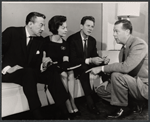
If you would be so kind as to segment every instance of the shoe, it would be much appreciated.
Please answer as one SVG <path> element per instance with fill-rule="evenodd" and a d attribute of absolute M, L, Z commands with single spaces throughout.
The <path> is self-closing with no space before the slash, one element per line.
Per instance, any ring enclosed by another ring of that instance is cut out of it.
<path fill-rule="evenodd" d="M 36 110 L 32 111 L 33 116 L 35 120 L 43 120 L 43 117 L 41 113 L 40 109 L 34 109 Z"/>
<path fill-rule="evenodd" d="M 120 118 L 124 116 L 124 111 L 121 107 L 119 110 L 119 111 L 111 113 L 113 114 L 108 115 L 107 119 L 108 118 Z"/>
<path fill-rule="evenodd" d="M 71 120 L 70 115 L 68 114 L 65 114 L 61 115 L 62 116 L 58 119 L 61 120 Z"/>
<path fill-rule="evenodd" d="M 73 120 L 75 116 L 75 113 L 69 113 L 69 116 L 70 120 Z"/>
<path fill-rule="evenodd" d="M 79 111 L 75 112 L 74 111 L 75 116 L 81 116 L 81 112 Z"/>
<path fill-rule="evenodd" d="M 134 110 L 132 110 L 134 114 L 141 114 L 143 111 L 143 106 L 139 105 L 137 105 L 132 109 Z"/>
<path fill-rule="evenodd" d="M 89 111 L 94 114 L 96 115 L 100 115 L 100 113 L 96 106 L 91 106 L 93 107 L 88 107 Z"/>

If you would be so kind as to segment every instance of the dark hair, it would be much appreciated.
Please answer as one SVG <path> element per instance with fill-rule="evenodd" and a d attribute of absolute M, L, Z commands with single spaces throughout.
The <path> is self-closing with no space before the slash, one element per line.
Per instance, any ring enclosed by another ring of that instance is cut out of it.
<path fill-rule="evenodd" d="M 59 26 L 61 26 L 65 21 L 66 23 L 67 18 L 65 17 L 67 16 L 58 15 L 54 16 L 49 20 L 48 25 L 49 31 L 50 31 L 54 34 L 58 34 L 58 30 Z"/>
<path fill-rule="evenodd" d="M 121 20 L 119 20 L 115 22 L 115 25 L 122 23 L 123 25 L 123 29 L 129 29 L 130 30 L 130 34 L 132 34 L 132 28 L 133 30 L 131 22 L 125 19 Z"/>
<path fill-rule="evenodd" d="M 95 18 L 91 16 L 84 16 L 81 20 L 81 24 L 84 25 L 86 21 L 86 20 L 90 20 L 93 21 L 94 25 L 95 23 Z"/>
<path fill-rule="evenodd" d="M 43 14 L 36 12 L 32 12 L 28 14 L 26 18 L 26 25 L 30 22 L 34 22 L 37 16 L 38 17 L 42 17 L 44 19 L 47 17 Z"/>

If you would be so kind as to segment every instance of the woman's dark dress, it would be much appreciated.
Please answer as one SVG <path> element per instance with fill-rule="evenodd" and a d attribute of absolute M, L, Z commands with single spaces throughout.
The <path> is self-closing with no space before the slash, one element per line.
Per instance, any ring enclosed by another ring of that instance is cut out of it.
<path fill-rule="evenodd" d="M 56 60 L 58 63 L 59 64 L 49 66 L 47 70 L 42 73 L 43 80 L 44 80 L 49 84 L 48 87 L 49 90 L 55 102 L 55 103 L 60 104 L 67 100 L 69 97 L 69 96 L 63 84 L 60 76 L 61 70 L 59 67 L 61 67 L 61 65 L 63 61 L 63 56 L 66 55 L 67 55 L 66 44 L 66 43 L 63 39 L 63 43 L 59 44 L 61 43 L 57 43 L 50 41 L 50 40 L 49 36 L 46 36 L 44 42 L 43 47 L 43 51 L 47 52 L 46 53 L 46 57 L 50 57 L 54 63 Z"/>

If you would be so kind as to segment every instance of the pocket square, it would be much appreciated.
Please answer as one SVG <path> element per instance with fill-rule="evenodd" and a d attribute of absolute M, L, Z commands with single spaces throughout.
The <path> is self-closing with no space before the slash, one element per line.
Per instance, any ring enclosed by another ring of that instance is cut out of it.
<path fill-rule="evenodd" d="M 40 54 L 40 52 L 41 51 L 37 50 L 36 54 Z"/>

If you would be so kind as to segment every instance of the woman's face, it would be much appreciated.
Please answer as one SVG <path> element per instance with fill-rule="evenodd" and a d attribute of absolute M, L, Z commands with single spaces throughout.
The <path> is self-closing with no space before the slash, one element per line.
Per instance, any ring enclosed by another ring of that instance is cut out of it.
<path fill-rule="evenodd" d="M 60 27 L 59 25 L 58 31 L 58 35 L 61 37 L 65 37 L 67 33 L 67 23 L 65 21 Z"/>

